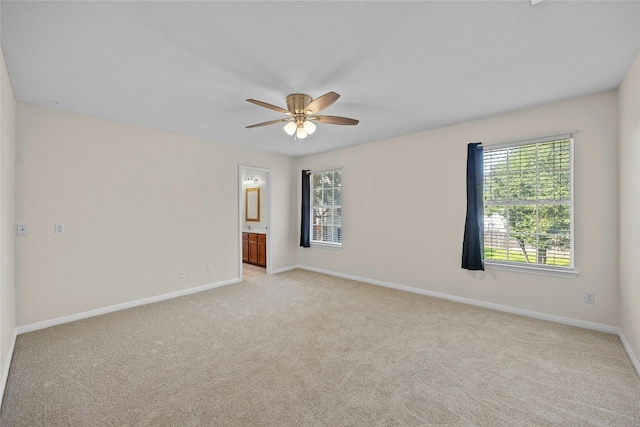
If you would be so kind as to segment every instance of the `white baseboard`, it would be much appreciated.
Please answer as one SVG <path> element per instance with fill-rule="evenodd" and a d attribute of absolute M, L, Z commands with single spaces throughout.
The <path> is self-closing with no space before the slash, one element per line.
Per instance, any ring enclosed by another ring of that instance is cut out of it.
<path fill-rule="evenodd" d="M 630 359 L 632 364 L 637 372 L 638 376 L 640 376 L 640 363 L 638 359 L 634 353 L 632 348 L 621 330 L 619 330 L 619 334 L 618 335 Z"/>
<path fill-rule="evenodd" d="M 493 303 L 436 292 L 363 277 L 350 275 L 303 265 L 299 265 L 297 268 L 366 283 L 400 290 L 448 300 L 495 310 L 524 316 L 553 322 L 612 334 L 619 336 L 632 364 L 640 377 L 640 364 L 630 345 L 624 336 L 620 328 L 608 325 L 549 314 Z"/>
<path fill-rule="evenodd" d="M 182 290 L 142 299 L 114 305 L 48 320 L 17 327 L 17 335 L 42 329 L 61 324 L 109 313 L 139 306 L 153 303 L 196 293 L 240 282 L 239 278 L 223 281 Z"/>
<path fill-rule="evenodd" d="M 274 270 L 272 270 L 271 274 L 276 274 L 281 273 L 292 270 L 302 268 L 298 265 L 293 265 L 295 266 L 290 266 Z"/>
<path fill-rule="evenodd" d="M 0 409 L 2 404 L 8 378 L 10 368 L 14 351 L 17 335 L 17 329 L 14 329 L 13 335 L 7 355 L 7 359 L 4 367 L 2 371 L 2 376 L 0 382 Z"/>

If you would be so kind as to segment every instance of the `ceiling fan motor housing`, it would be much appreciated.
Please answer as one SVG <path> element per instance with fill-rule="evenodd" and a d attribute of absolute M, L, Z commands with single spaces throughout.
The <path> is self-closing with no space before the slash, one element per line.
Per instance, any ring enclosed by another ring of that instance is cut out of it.
<path fill-rule="evenodd" d="M 311 96 L 304 94 L 296 93 L 288 95 L 286 99 L 287 109 L 292 112 L 295 120 L 298 126 L 302 126 L 306 116 L 305 111 L 306 107 L 314 100 Z"/>

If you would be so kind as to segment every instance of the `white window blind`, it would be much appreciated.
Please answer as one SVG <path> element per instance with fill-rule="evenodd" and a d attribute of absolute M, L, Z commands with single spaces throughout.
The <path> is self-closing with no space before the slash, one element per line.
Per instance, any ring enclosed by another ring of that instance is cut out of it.
<path fill-rule="evenodd" d="M 522 265 L 558 269 L 573 269 L 573 254 L 572 163 L 573 135 L 563 135 L 536 142 L 514 143 L 509 147 L 502 143 L 499 148 L 484 147 L 484 239 L 485 261 L 516 265 Z"/>
<path fill-rule="evenodd" d="M 311 207 L 310 235 L 312 243 L 319 243 L 340 246 L 342 241 L 342 224 L 341 220 L 342 210 L 341 204 L 342 200 L 342 171 L 338 169 L 329 170 L 310 173 Z"/>

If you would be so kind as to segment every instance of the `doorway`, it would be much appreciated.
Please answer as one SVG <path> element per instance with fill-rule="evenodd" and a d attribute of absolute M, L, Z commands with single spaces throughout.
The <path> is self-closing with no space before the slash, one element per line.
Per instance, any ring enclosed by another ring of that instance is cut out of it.
<path fill-rule="evenodd" d="M 238 277 L 242 280 L 244 276 L 253 277 L 263 274 L 271 274 L 272 267 L 271 262 L 272 258 L 271 207 L 271 170 L 259 167 L 240 165 L 239 170 L 239 266 Z"/>

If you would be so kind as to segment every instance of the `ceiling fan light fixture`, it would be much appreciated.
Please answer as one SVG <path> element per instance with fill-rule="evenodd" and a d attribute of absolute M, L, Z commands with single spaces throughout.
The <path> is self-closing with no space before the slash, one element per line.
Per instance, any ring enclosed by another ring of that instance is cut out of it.
<path fill-rule="evenodd" d="M 301 124 L 299 124 L 297 128 L 296 135 L 297 138 L 299 139 L 303 139 L 307 137 L 308 136 L 306 131 L 303 125 Z"/>
<path fill-rule="evenodd" d="M 303 126 L 307 134 L 310 135 L 314 133 L 316 129 L 316 125 L 311 121 L 309 120 L 305 120 L 303 124 Z"/>
<path fill-rule="evenodd" d="M 292 121 L 291 121 L 285 125 L 284 128 L 285 131 L 288 135 L 293 136 L 295 132 L 296 134 L 297 127 L 296 123 Z"/>

